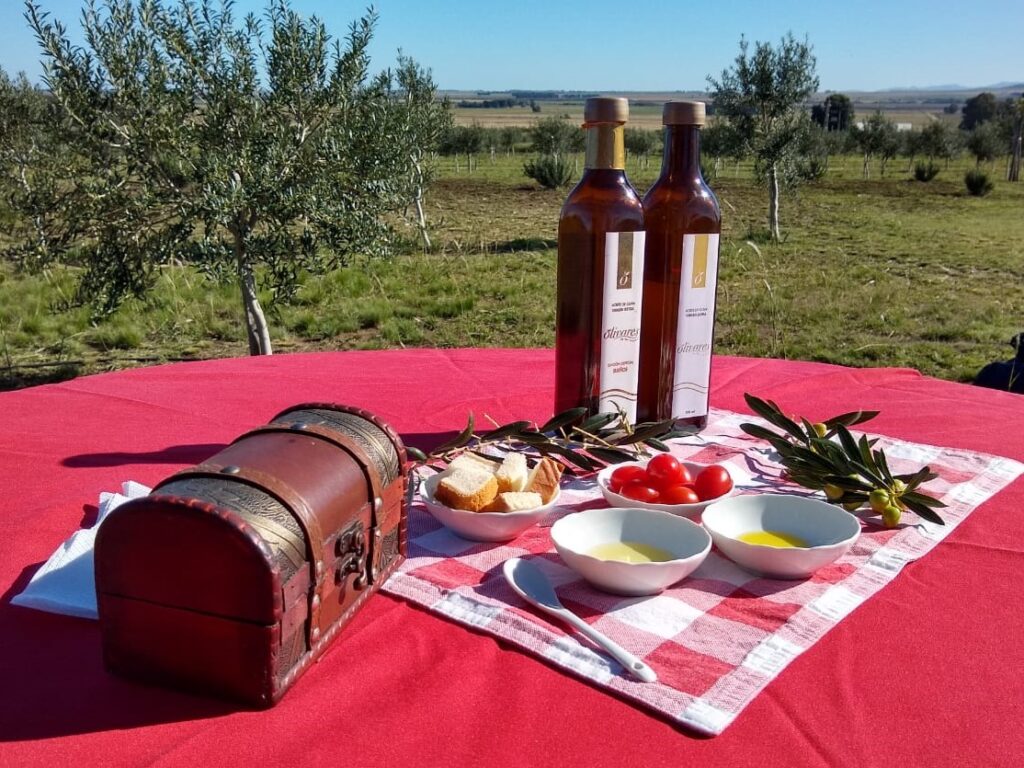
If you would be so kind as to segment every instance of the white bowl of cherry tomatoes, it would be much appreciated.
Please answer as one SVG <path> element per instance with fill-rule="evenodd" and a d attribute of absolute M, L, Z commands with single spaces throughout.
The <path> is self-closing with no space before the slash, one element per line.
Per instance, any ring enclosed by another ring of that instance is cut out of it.
<path fill-rule="evenodd" d="M 709 465 L 679 460 L 668 453 L 661 453 L 646 461 L 612 465 L 602 470 L 597 477 L 598 485 L 604 497 L 612 506 L 664 511 L 694 519 L 707 505 L 732 495 L 735 489 L 734 480 L 725 466 L 717 464 Z"/>

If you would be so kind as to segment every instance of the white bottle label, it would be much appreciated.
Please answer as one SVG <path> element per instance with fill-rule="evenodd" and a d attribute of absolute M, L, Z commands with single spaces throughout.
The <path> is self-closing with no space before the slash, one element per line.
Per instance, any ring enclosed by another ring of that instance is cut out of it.
<path fill-rule="evenodd" d="M 631 422 L 635 422 L 639 372 L 639 348 L 644 265 L 645 232 L 605 233 L 605 250 L 601 350 L 599 373 L 600 379 L 599 412 L 624 412 Z"/>
<path fill-rule="evenodd" d="M 678 318 L 677 326 L 672 405 L 672 417 L 677 418 L 701 416 L 708 414 L 710 374 L 719 248 L 719 234 L 686 234 L 683 240 Z"/>

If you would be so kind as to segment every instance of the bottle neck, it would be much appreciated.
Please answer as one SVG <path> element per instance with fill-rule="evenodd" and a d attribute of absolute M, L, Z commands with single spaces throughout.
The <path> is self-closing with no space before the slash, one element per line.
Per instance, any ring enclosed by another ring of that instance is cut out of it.
<path fill-rule="evenodd" d="M 662 177 L 683 183 L 693 180 L 702 179 L 700 167 L 700 147 L 701 131 L 699 126 L 693 125 L 672 125 L 666 127 L 662 171 Z"/>
<path fill-rule="evenodd" d="M 603 123 L 587 125 L 585 165 L 585 169 L 609 169 L 624 170 L 625 166 L 624 135 L 624 128 L 623 124 Z"/>

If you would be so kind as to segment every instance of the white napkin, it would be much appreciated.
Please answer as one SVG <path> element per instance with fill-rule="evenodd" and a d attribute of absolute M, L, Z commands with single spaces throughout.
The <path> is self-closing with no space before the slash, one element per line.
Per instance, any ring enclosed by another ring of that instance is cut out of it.
<path fill-rule="evenodd" d="M 103 521 L 111 511 L 128 500 L 148 495 L 152 489 L 133 481 L 123 482 L 121 493 L 105 492 L 100 494 L 97 522 L 90 528 L 78 530 L 54 552 L 46 562 L 33 576 L 26 589 L 11 600 L 13 604 L 49 612 L 96 620 L 97 616 L 93 552 L 96 534 Z"/>

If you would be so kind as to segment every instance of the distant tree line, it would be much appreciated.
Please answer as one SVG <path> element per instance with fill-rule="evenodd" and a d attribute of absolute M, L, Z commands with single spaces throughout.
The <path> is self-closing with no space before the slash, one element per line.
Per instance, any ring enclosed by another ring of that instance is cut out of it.
<path fill-rule="evenodd" d="M 501 109 L 528 106 L 532 106 L 533 102 L 529 100 L 513 98 L 498 98 L 494 99 L 474 100 L 461 100 L 456 102 L 455 106 L 463 108 Z"/>
<path fill-rule="evenodd" d="M 1020 126 L 1020 101 L 999 102 L 996 109 L 988 109 L 989 99 L 980 98 L 983 110 L 972 109 L 971 102 L 961 106 L 966 115 L 975 115 L 972 130 L 958 129 L 953 122 L 935 119 L 917 130 L 899 130 L 895 123 L 878 110 L 858 120 L 851 100 L 843 94 L 830 94 L 807 113 L 799 99 L 791 104 L 793 112 L 776 136 L 759 139 L 774 148 L 781 139 L 789 142 L 776 165 L 780 190 L 825 177 L 835 156 L 859 155 L 862 161 L 862 177 L 887 176 L 896 157 L 908 160 L 903 171 L 925 182 L 933 178 L 965 151 L 975 159 L 977 167 L 1008 156 L 1008 178 L 1013 179 L 1013 145 Z M 576 176 L 584 142 L 584 133 L 580 126 L 567 118 L 549 117 L 537 121 L 533 127 L 486 127 L 476 124 L 451 127 L 440 139 L 438 152 L 457 158 L 458 167 L 474 168 L 479 155 L 531 153 L 537 156 L 528 160 L 523 172 L 545 187 L 563 186 Z M 755 160 L 755 173 L 763 174 L 764 162 L 759 163 L 755 145 L 744 134 L 744 127 L 721 109 L 703 130 L 701 149 L 707 177 L 718 177 L 726 161 Z M 628 162 L 644 169 L 662 150 L 661 130 L 627 127 L 624 135 Z M 756 113 L 743 105 L 742 115 Z"/>
<path fill-rule="evenodd" d="M 549 101 L 582 100 L 599 94 L 590 92 L 574 91 L 544 91 L 522 90 L 512 90 L 508 92 L 515 98 L 522 100 Z"/>
<path fill-rule="evenodd" d="M 954 110 L 945 110 L 946 114 L 961 114 L 959 129 L 950 122 L 935 120 L 919 130 L 899 131 L 893 122 L 878 111 L 861 121 L 854 121 L 853 103 L 843 94 L 830 94 L 823 104 L 812 107 L 812 119 L 822 130 L 845 132 L 844 139 L 831 141 L 839 151 L 860 153 L 863 157 L 863 176 L 869 177 L 871 161 L 878 159 L 882 176 L 888 161 L 899 155 L 928 159 L 914 169 L 916 179 L 929 180 L 939 172 L 934 165 L 936 160 L 944 161 L 947 167 L 950 160 L 965 150 L 975 158 L 977 166 L 1004 156 L 1008 158 L 1006 176 L 1009 181 L 1019 181 L 1022 125 L 1024 121 L 1024 99 L 1019 97 L 1000 100 L 991 92 L 983 92 L 969 99 Z"/>

